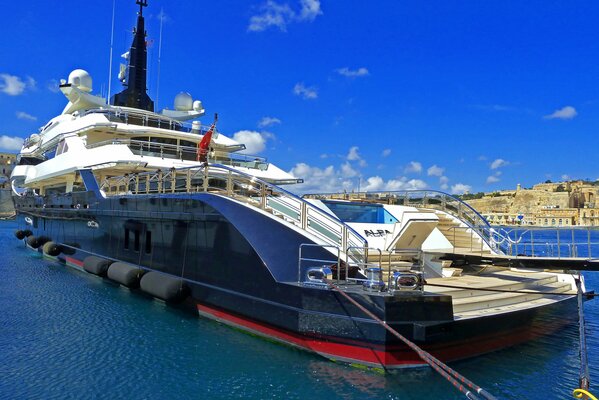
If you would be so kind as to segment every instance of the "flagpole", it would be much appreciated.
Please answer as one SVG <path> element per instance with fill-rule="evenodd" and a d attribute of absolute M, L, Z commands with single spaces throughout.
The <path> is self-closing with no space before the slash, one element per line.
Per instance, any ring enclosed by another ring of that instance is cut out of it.
<path fill-rule="evenodd" d="M 113 50 L 114 34 L 115 12 L 115 6 L 116 0 L 113 0 L 112 20 L 111 35 L 110 47 L 109 66 L 108 90 L 107 97 L 107 104 L 111 103 L 110 102 L 111 87 L 112 73 L 112 68 Z"/>

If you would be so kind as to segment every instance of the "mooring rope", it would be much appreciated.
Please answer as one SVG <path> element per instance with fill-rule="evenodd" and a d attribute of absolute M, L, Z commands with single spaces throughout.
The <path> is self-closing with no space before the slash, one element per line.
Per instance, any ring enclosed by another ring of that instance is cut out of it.
<path fill-rule="evenodd" d="M 577 290 L 579 326 L 579 349 L 580 361 L 579 388 L 585 391 L 588 391 L 590 386 L 590 376 L 588 366 L 587 351 L 585 330 L 584 307 L 581 277 L 580 275 L 575 279 Z"/>
<path fill-rule="evenodd" d="M 424 361 L 428 364 L 469 399 L 476 400 L 481 396 L 484 400 L 496 400 L 496 398 L 482 388 L 466 378 L 409 340 L 360 304 L 332 282 L 326 278 L 325 281 L 329 287 L 339 293 L 359 309 L 382 326 L 388 331 L 403 342 L 410 348 Z"/>

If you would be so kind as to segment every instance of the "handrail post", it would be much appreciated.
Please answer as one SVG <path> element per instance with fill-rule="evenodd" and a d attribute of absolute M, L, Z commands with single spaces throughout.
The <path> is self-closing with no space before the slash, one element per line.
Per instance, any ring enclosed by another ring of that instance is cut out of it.
<path fill-rule="evenodd" d="M 340 260 L 341 254 L 341 249 L 339 248 L 337 248 L 337 253 L 338 251 L 337 258 L 337 282 L 339 285 L 340 281 L 340 274 L 341 258 Z"/>
<path fill-rule="evenodd" d="M 204 166 L 204 172 L 203 187 L 203 191 L 206 192 L 208 191 L 208 166 L 207 162 Z"/>
<path fill-rule="evenodd" d="M 226 188 L 227 195 L 231 197 L 233 194 L 232 174 L 232 172 L 230 171 L 228 171 L 227 175 Z"/>
<path fill-rule="evenodd" d="M 150 188 L 150 175 L 148 172 L 146 175 L 146 181 L 145 188 L 146 194 L 149 194 Z"/>
<path fill-rule="evenodd" d="M 162 193 L 163 187 L 163 174 L 162 170 L 159 170 L 158 173 L 158 178 L 157 176 L 158 182 L 158 192 L 159 194 Z"/>
<path fill-rule="evenodd" d="M 341 240 L 341 248 L 345 250 L 346 248 L 347 250 L 348 233 L 347 228 L 344 224 L 342 227 Z"/>
<path fill-rule="evenodd" d="M 301 228 L 305 230 L 307 229 L 308 224 L 307 207 L 306 203 L 302 203 L 300 208 L 301 218 Z"/>
<path fill-rule="evenodd" d="M 265 184 L 261 184 L 260 186 L 261 198 L 260 205 L 262 209 L 266 209 L 267 205 L 267 189 Z"/>
<path fill-rule="evenodd" d="M 137 172 L 135 175 L 135 194 L 138 194 L 139 192 L 139 175 Z"/>
<path fill-rule="evenodd" d="M 171 179 L 171 193 L 175 193 L 176 185 L 176 175 L 177 173 L 175 168 L 173 166 L 173 169 L 171 171 L 172 176 Z"/>
<path fill-rule="evenodd" d="M 186 180 L 186 191 L 187 193 L 191 192 L 191 169 L 187 169 Z"/>
<path fill-rule="evenodd" d="M 561 249 L 560 234 L 560 230 L 558 227 L 557 232 L 557 241 L 558 249 L 557 247 L 558 253 L 558 258 L 561 258 Z"/>

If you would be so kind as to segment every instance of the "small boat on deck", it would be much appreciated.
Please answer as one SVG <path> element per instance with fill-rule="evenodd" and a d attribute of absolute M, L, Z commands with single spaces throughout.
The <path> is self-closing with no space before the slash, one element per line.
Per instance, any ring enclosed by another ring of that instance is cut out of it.
<path fill-rule="evenodd" d="M 59 86 L 68 101 L 64 111 L 25 141 L 10 179 L 19 228 L 15 236 L 50 258 L 170 303 L 190 307 L 201 316 L 339 361 L 384 369 L 420 366 L 424 363 L 414 352 L 354 304 L 358 304 L 442 361 L 453 361 L 500 349 L 553 331 L 577 320 L 577 282 L 585 292 L 584 281 L 576 270 L 599 270 L 599 262 L 590 258 L 535 257 L 508 254 L 501 244 L 504 239 L 471 207 L 451 195 L 434 191 L 295 195 L 287 188 L 302 181 L 260 157 L 239 154 L 246 146 L 217 131 L 216 122 L 203 126 L 199 120 L 205 113 L 203 104 L 185 93 L 176 97 L 174 110 L 156 111 L 146 91 L 146 47 L 143 9 L 148 2 L 137 0 L 139 11 L 124 81 L 126 88 L 109 101 L 92 93 L 92 79 L 86 71 L 76 70 Z M 354 301 L 340 295 L 339 289 Z"/>

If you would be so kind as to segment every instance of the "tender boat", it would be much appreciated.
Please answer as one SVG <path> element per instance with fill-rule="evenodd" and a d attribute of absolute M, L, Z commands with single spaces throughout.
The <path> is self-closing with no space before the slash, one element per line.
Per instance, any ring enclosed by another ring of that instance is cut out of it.
<path fill-rule="evenodd" d="M 26 140 L 11 178 L 18 225 L 17 237 L 46 256 L 172 304 L 189 307 L 202 316 L 339 361 L 385 369 L 424 365 L 416 354 L 343 295 L 341 291 L 397 331 L 443 361 L 458 360 L 498 349 L 550 332 L 576 320 L 577 283 L 584 290 L 584 282 L 574 270 L 597 269 L 597 263 L 589 258 L 559 258 L 524 256 L 506 251 L 505 237 L 494 231 L 478 213 L 457 198 L 437 191 L 410 192 L 313 194 L 300 197 L 281 187 L 302 181 L 264 159 L 240 153 L 246 146 L 217 131 L 216 119 L 208 125 L 198 122 L 205 113 L 203 104 L 186 93 L 176 96 L 174 110 L 156 111 L 146 89 L 146 46 L 143 10 L 146 0 L 137 0 L 139 12 L 123 81 L 126 88 L 109 100 L 92 94 L 92 79 L 86 71 L 76 69 L 59 86 L 68 101 L 63 112 Z"/>

